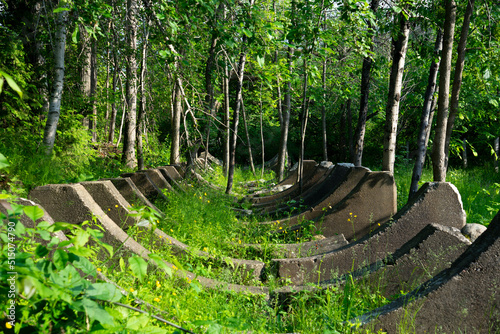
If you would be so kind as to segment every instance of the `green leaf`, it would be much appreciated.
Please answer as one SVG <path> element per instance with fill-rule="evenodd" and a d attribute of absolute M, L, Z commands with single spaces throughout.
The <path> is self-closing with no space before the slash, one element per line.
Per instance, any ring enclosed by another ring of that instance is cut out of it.
<path fill-rule="evenodd" d="M 158 267 L 162 269 L 170 276 L 172 276 L 172 271 L 171 267 L 168 266 L 158 254 L 150 253 L 152 254 L 149 254 L 150 259 L 154 261 L 158 266 Z"/>
<path fill-rule="evenodd" d="M 57 269 L 61 270 L 61 269 L 65 268 L 68 261 L 68 255 L 65 251 L 61 249 L 57 249 L 54 254 L 53 257 L 53 262 Z"/>
<path fill-rule="evenodd" d="M 23 94 L 22 91 L 15 81 L 13 80 L 11 76 L 6 73 L 2 71 L 0 71 L 0 77 L 2 77 L 3 76 L 11 88 L 16 92 L 17 92 L 21 99 Z M 0 86 L 0 92 L 2 91 Z M 2 84 L 3 86 L 3 81 Z"/>
<path fill-rule="evenodd" d="M 35 205 L 31 205 L 33 206 L 25 206 L 23 209 L 24 213 L 34 222 L 39 219 L 43 217 L 44 213 L 44 211 L 37 206 Z"/>
<path fill-rule="evenodd" d="M 258 64 L 261 68 L 264 67 L 265 61 L 265 57 L 262 57 L 261 59 L 261 57 L 257 55 L 256 58 Z"/>
<path fill-rule="evenodd" d="M 87 231 L 83 230 L 78 230 L 73 238 L 70 239 L 73 244 L 77 247 L 83 247 L 88 242 L 90 235 Z"/>
<path fill-rule="evenodd" d="M 129 264 L 133 274 L 135 276 L 139 279 L 140 282 L 143 282 L 144 277 L 147 275 L 147 264 L 145 260 L 140 257 L 136 256 L 133 256 L 128 259 Z"/>
<path fill-rule="evenodd" d="M 95 267 L 86 257 L 80 256 L 70 253 L 69 255 L 69 259 L 75 267 L 75 268 L 80 269 L 83 273 L 91 275 L 95 275 L 96 271 Z"/>
<path fill-rule="evenodd" d="M 44 246 L 40 244 L 39 244 L 35 250 L 35 255 L 38 257 L 42 258 L 46 256 L 49 252 L 49 250 Z"/>
<path fill-rule="evenodd" d="M 82 303 L 88 316 L 93 320 L 97 320 L 98 321 L 102 324 L 111 325 L 114 323 L 113 319 L 109 313 L 95 302 L 87 298 L 82 299 Z"/>
<path fill-rule="evenodd" d="M 93 299 L 104 300 L 108 301 L 117 302 L 121 299 L 122 295 L 121 291 L 117 287 L 110 283 L 93 283 L 85 292 L 86 296 Z"/>
<path fill-rule="evenodd" d="M 9 164 L 7 159 L 1 152 L 0 155 L 0 170 L 5 168 L 9 166 L 11 165 Z M 1 91 L 1 86 L 0 88 L 0 93 Z"/>
<path fill-rule="evenodd" d="M 77 24 L 74 31 L 72 34 L 72 39 L 73 43 L 77 44 L 78 43 L 78 39 L 79 27 Z"/>
<path fill-rule="evenodd" d="M 69 8 L 59 7 L 55 9 L 54 9 L 53 13 L 55 14 L 63 11 L 70 11 L 70 9 Z"/>
<path fill-rule="evenodd" d="M 127 323 L 127 329 L 138 330 L 145 327 L 149 321 L 150 320 L 149 316 L 145 314 L 140 314 L 142 315 L 130 317 Z"/>

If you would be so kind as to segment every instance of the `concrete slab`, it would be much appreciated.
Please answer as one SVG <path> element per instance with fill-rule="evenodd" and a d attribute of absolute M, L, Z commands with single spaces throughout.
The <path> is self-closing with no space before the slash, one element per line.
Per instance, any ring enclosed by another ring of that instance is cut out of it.
<path fill-rule="evenodd" d="M 139 190 L 149 201 L 153 202 L 160 198 L 167 200 L 167 199 L 160 189 L 156 185 L 150 178 L 146 173 L 125 173 L 119 176 L 124 178 L 129 177 L 133 181 L 135 185 Z"/>
<path fill-rule="evenodd" d="M 360 238 L 374 230 L 381 224 L 389 220 L 397 212 L 397 191 L 393 175 L 387 172 L 370 172 L 365 174 L 358 184 L 346 197 L 336 204 L 330 209 L 326 210 L 321 220 L 316 221 L 315 226 L 325 237 L 341 234 L 343 234 L 348 241 L 354 241 Z M 301 226 L 292 227 L 292 230 L 301 228 Z"/>
<path fill-rule="evenodd" d="M 363 324 L 365 329 L 376 330 L 380 329 L 388 333 L 396 333 L 404 331 L 409 331 L 417 333 L 500 333 L 500 212 L 494 218 L 485 232 L 447 269 L 442 271 L 410 293 L 381 308 L 372 311 L 356 319 L 352 319 L 351 323 Z"/>
<path fill-rule="evenodd" d="M 274 201 L 278 198 L 283 197 L 298 187 L 297 180 L 297 170 L 295 169 L 290 176 L 280 183 L 275 187 L 279 187 L 291 185 L 292 186 L 280 192 L 271 195 L 265 196 L 248 196 L 242 199 L 242 201 L 247 201 L 253 204 Z M 304 167 L 303 180 L 305 181 L 309 179 L 316 171 L 318 164 L 313 160 L 304 160 Z"/>
<path fill-rule="evenodd" d="M 471 243 L 468 239 L 463 236 L 457 228 L 448 227 L 437 224 L 429 224 L 413 238 L 395 252 L 384 259 L 370 264 L 357 270 L 353 271 L 334 279 L 322 281 L 317 285 L 288 286 L 274 291 L 271 297 L 275 299 L 282 305 L 287 305 L 293 296 L 302 290 L 311 291 L 328 288 L 332 286 L 344 286 L 351 277 L 357 281 L 356 285 L 361 286 L 368 291 L 377 291 L 387 298 L 391 298 L 398 295 L 402 292 L 409 292 L 444 269 L 449 268 L 452 262 L 460 256 Z"/>
<path fill-rule="evenodd" d="M 165 214 L 160 210 L 144 196 L 140 190 L 136 186 L 132 180 L 128 176 L 123 178 L 119 178 L 107 179 L 112 182 L 115 187 L 125 199 L 129 203 L 133 206 L 137 207 L 140 206 L 147 206 L 153 209 L 158 212 L 162 217 Z"/>
<path fill-rule="evenodd" d="M 354 167 L 347 170 L 347 176 L 345 173 L 347 168 L 341 168 L 335 167 L 335 169 L 324 183 L 325 189 L 320 190 L 326 194 L 326 197 L 306 212 L 298 214 L 289 218 L 265 222 L 261 224 L 274 224 L 279 223 L 290 227 L 299 224 L 305 221 L 319 219 L 327 213 L 327 210 L 331 209 L 349 194 L 369 171 L 369 169 L 362 167 Z"/>
<path fill-rule="evenodd" d="M 32 190 L 29 195 L 32 200 L 42 205 L 52 217 L 56 221 L 66 222 L 80 225 L 85 221 L 89 221 L 88 228 L 96 228 L 103 232 L 104 235 L 102 241 L 111 245 L 115 248 L 123 245 L 124 249 L 129 250 L 137 254 L 142 254 L 147 255 L 149 252 L 137 242 L 129 237 L 101 208 L 94 200 L 87 190 L 80 184 L 58 184 L 38 187 Z"/>
<path fill-rule="evenodd" d="M 388 220 L 379 227 L 366 236 L 335 251 L 316 256 L 294 259 L 276 259 L 272 261 L 273 269 L 277 277 L 290 279 L 293 284 L 303 284 L 309 282 L 316 282 L 331 279 L 377 261 L 383 260 L 389 254 L 393 253 L 418 234 L 428 223 L 435 223 L 460 229 L 465 225 L 465 214 L 459 193 L 455 186 L 449 183 L 426 183 L 420 188 L 415 197 L 400 210 L 392 219 Z"/>
<path fill-rule="evenodd" d="M 183 179 L 183 177 L 181 175 L 173 165 L 168 165 L 159 167 L 166 171 L 170 178 L 176 181 L 182 181 Z"/>
<path fill-rule="evenodd" d="M 321 254 L 335 250 L 348 244 L 347 240 L 345 239 L 343 235 L 339 235 L 328 238 L 295 244 L 272 244 L 267 246 L 269 247 L 265 249 L 261 244 L 242 244 L 241 247 L 252 249 L 254 253 L 257 253 L 261 258 L 264 257 L 264 252 L 274 258 L 297 258 Z"/>
<path fill-rule="evenodd" d="M 108 180 L 104 181 L 99 181 L 81 182 L 80 184 L 87 190 L 94 200 L 108 216 L 110 218 L 122 229 L 132 226 L 139 221 L 138 219 L 129 215 L 133 211 L 132 207 L 118 191 L 114 186 L 112 182 Z"/>
<path fill-rule="evenodd" d="M 175 192 L 175 191 L 171 185 L 164 177 L 160 171 L 161 170 L 155 169 L 149 169 L 145 170 L 138 171 L 141 173 L 146 173 L 153 182 L 158 188 L 162 190 L 164 189 L 168 189 L 168 191 Z"/>
<path fill-rule="evenodd" d="M 185 189 L 170 175 L 173 174 L 168 171 L 170 170 L 164 167 L 158 167 L 157 170 L 159 170 L 167 182 L 176 190 L 181 192 L 185 192 Z M 172 169 L 175 171 L 175 170 L 173 167 Z M 177 175 L 179 174 L 176 171 Z"/>
<path fill-rule="evenodd" d="M 105 214 L 84 187 L 80 184 L 66 184 L 64 185 L 47 185 L 33 189 L 30 193 L 30 197 L 35 201 L 42 204 L 56 221 L 62 221 L 74 224 L 81 224 L 85 221 L 90 221 L 92 217 L 95 219 L 95 224 L 103 228 L 104 236 L 102 240 L 116 248 L 123 244 L 120 250 L 121 256 L 127 257 L 134 253 L 149 261 L 148 255 L 150 252 L 136 241 L 130 237 Z M 210 288 L 216 288 L 234 291 L 256 293 L 254 294 L 268 293 L 268 289 L 263 287 L 237 285 L 197 276 L 191 272 L 179 270 L 175 270 L 175 266 L 171 263 L 165 262 L 173 271 L 178 277 L 187 277 L 192 280 L 197 280 L 204 286 Z M 87 227 L 92 228 L 92 224 L 88 224 Z M 150 264 L 156 266 L 152 260 Z"/>
<path fill-rule="evenodd" d="M 19 216 L 19 220 L 25 227 L 30 228 L 34 228 L 38 224 L 44 221 L 49 223 L 50 225 L 54 224 L 54 220 L 52 218 L 41 205 L 37 204 L 30 200 L 22 198 L 18 198 L 12 201 L 15 204 L 25 206 L 36 206 L 44 211 L 44 215 L 34 223 L 33 223 L 32 219 L 25 215 L 24 213 Z M 10 212 L 14 211 L 12 204 L 5 200 L 0 200 L 0 212 L 8 217 Z M 51 234 L 57 238 L 62 241 L 67 241 L 68 239 L 62 231 L 57 231 Z M 34 235 L 34 240 L 39 243 L 43 245 L 47 245 L 51 240 L 45 240 L 38 236 L 39 235 Z"/>

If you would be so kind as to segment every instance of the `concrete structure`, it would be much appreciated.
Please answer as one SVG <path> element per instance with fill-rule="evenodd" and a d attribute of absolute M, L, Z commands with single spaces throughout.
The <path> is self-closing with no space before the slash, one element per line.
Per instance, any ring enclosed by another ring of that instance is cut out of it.
<path fill-rule="evenodd" d="M 485 232 L 447 269 L 442 271 L 410 293 L 385 306 L 350 321 L 363 324 L 365 328 L 376 330 L 380 329 L 388 333 L 398 333 L 404 330 L 419 333 L 500 333 L 500 214 L 499 212 L 494 218 Z"/>
<path fill-rule="evenodd" d="M 120 178 L 107 179 L 112 182 L 115 187 L 125 199 L 132 206 L 138 207 L 139 206 L 148 206 L 158 212 L 162 216 L 164 216 L 163 212 L 160 211 L 154 204 L 149 201 L 135 185 L 133 181 L 128 177 Z"/>
<path fill-rule="evenodd" d="M 394 252 L 418 234 L 428 223 L 435 223 L 460 229 L 465 225 L 465 215 L 460 196 L 456 187 L 449 183 L 425 183 L 411 201 L 406 204 L 392 219 L 388 220 L 379 227 L 366 236 L 335 251 L 315 256 L 296 259 L 273 259 L 273 269 L 277 277 L 290 279 L 294 284 L 301 284 L 309 282 L 316 282 L 331 279 L 377 261 L 382 260 Z"/>
<path fill-rule="evenodd" d="M 149 201 L 153 202 L 159 198 L 167 200 L 165 196 L 155 183 L 151 180 L 147 173 L 125 173 L 120 176 L 124 178 L 129 177 L 133 181 L 135 185 L 139 190 Z"/>

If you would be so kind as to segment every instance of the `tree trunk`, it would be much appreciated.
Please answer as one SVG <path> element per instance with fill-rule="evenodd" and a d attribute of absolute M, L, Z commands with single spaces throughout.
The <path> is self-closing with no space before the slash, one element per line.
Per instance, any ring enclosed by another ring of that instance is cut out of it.
<path fill-rule="evenodd" d="M 384 135 L 384 146 L 382 170 L 392 173 L 394 172 L 394 168 L 396 144 L 397 129 L 399 110 L 399 104 L 401 96 L 402 83 L 409 32 L 409 23 L 401 12 L 400 17 L 400 28 L 397 42 L 395 43 L 392 68 L 391 69 L 389 92 L 388 100 L 386 110 L 386 119 Z"/>
<path fill-rule="evenodd" d="M 136 0 L 127 0 L 127 23 L 128 37 L 127 64 L 127 101 L 126 126 L 124 140 L 122 159 L 122 163 L 128 168 L 135 169 L 137 165 L 137 161 L 135 151 L 137 128 L 136 130 L 137 84 L 137 67 L 135 53 L 136 53 L 137 5 Z"/>
<path fill-rule="evenodd" d="M 148 43 L 149 31 L 147 27 L 145 27 L 145 32 L 143 37 L 142 48 L 142 54 L 140 76 L 140 85 L 139 83 L 140 91 L 140 98 L 138 118 L 137 129 L 137 148 L 138 170 L 142 170 L 145 169 L 144 162 L 143 137 L 146 109 L 145 111 L 146 103 L 145 81 L 147 61 L 147 47 Z"/>
<path fill-rule="evenodd" d="M 89 119 L 89 116 L 91 112 L 91 106 L 92 76 L 92 56 L 91 37 L 88 33 L 83 25 L 80 25 L 79 28 L 81 36 L 81 44 L 82 42 L 81 52 L 83 60 L 82 68 L 80 69 L 81 85 L 81 92 L 83 96 L 83 103 L 82 107 L 83 123 L 84 126 L 91 130 L 91 123 Z"/>
<path fill-rule="evenodd" d="M 437 120 L 434 139 L 432 156 L 433 166 L 433 180 L 437 182 L 446 182 L 446 170 L 445 147 L 449 102 L 449 96 L 453 40 L 456 18 L 456 5 L 455 0 L 445 0 L 445 9 L 446 13 L 444 27 L 443 47 L 440 65 L 439 92 Z"/>
<path fill-rule="evenodd" d="M 244 69 L 246 61 L 246 51 L 242 50 L 240 54 L 237 73 L 238 81 L 236 95 L 235 107 L 233 113 L 233 118 L 232 137 L 230 143 L 230 155 L 228 173 L 226 192 L 227 194 L 231 193 L 233 183 L 235 163 L 235 158 L 237 142 L 237 137 L 239 121 L 239 116 L 240 110 L 242 106 L 242 88 L 244 73 Z M 247 40 L 246 35 L 244 35 L 242 41 L 242 47 L 244 48 Z"/>
<path fill-rule="evenodd" d="M 494 164 L 495 172 L 498 173 L 499 171 L 499 165 L 498 163 L 499 159 L 500 147 L 500 138 L 498 137 L 496 137 L 494 143 Z"/>
<path fill-rule="evenodd" d="M 307 68 L 308 62 L 307 64 L 307 59 L 304 59 L 304 73 L 303 94 L 303 98 L 301 120 L 301 142 L 299 159 L 298 170 L 297 174 L 300 192 L 302 195 L 303 187 L 303 166 L 305 146 L 305 138 L 307 126 L 308 116 L 308 102 L 307 93 L 308 77 Z"/>
<path fill-rule="evenodd" d="M 263 178 L 265 169 L 265 143 L 264 139 L 263 122 L 263 114 L 262 95 L 262 84 L 261 82 L 260 93 L 260 98 L 259 102 L 260 110 L 260 126 L 261 146 L 261 155 L 262 161 L 261 178 Z"/>
<path fill-rule="evenodd" d="M 322 79 L 322 83 L 323 95 L 322 93 L 323 100 L 321 112 L 322 112 L 322 127 L 323 157 L 323 161 L 328 161 L 327 139 L 326 108 L 326 76 L 327 58 L 325 58 L 323 62 Z"/>
<path fill-rule="evenodd" d="M 117 110 L 116 105 L 116 94 L 118 79 L 118 66 L 119 68 L 118 60 L 118 56 L 117 51 L 115 47 L 112 48 L 113 56 L 113 70 L 112 93 L 111 116 L 109 128 L 108 142 L 112 144 L 114 140 L 114 138 L 116 123 Z M 116 32 L 113 24 L 111 29 L 112 29 L 114 44 L 115 45 L 117 44 L 117 40 Z"/>
<path fill-rule="evenodd" d="M 248 128 L 247 119 L 244 104 L 242 100 L 241 104 L 241 108 L 243 117 L 244 127 L 247 143 L 248 151 L 249 155 L 249 159 L 251 170 L 254 176 L 256 176 L 256 172 L 254 164 L 250 138 Z"/>
<path fill-rule="evenodd" d="M 291 79 L 289 79 L 287 83 L 285 95 L 284 108 L 282 111 L 282 120 L 283 120 L 280 124 L 280 143 L 278 157 L 278 180 L 281 181 L 284 179 L 284 174 L 285 166 L 287 159 L 287 147 L 289 124 L 290 120 L 291 100 Z M 290 77 L 292 73 L 292 58 L 294 51 L 291 47 L 288 47 L 287 55 L 288 59 L 288 64 Z"/>
<path fill-rule="evenodd" d="M 182 111 L 182 95 L 180 87 L 176 81 L 175 86 L 175 90 L 173 96 L 173 111 L 171 119 L 171 138 L 172 136 L 171 149 L 170 164 L 180 164 L 180 126 Z"/>
<path fill-rule="evenodd" d="M 465 170 L 468 166 L 467 146 L 467 141 L 464 137 L 462 140 L 462 151 L 463 167 Z"/>
<path fill-rule="evenodd" d="M 468 0 L 468 3 L 465 14 L 459 42 L 457 49 L 457 58 L 455 66 L 454 76 L 450 104 L 450 110 L 446 128 L 445 153 L 445 168 L 448 168 L 449 150 L 449 146 L 455 118 L 458 112 L 459 104 L 459 98 L 462 80 L 462 76 L 464 67 L 466 46 L 472 13 L 473 13 L 474 4 L 475 0 Z"/>
<path fill-rule="evenodd" d="M 224 64 L 224 76 L 222 82 L 223 86 L 224 102 L 224 143 L 223 158 L 224 176 L 227 177 L 228 175 L 230 155 L 230 143 L 231 135 L 230 122 L 229 89 L 229 74 L 227 64 Z"/>
<path fill-rule="evenodd" d="M 361 93 L 359 114 L 358 121 L 355 133 L 355 149 L 353 163 L 354 161 L 355 166 L 362 166 L 362 157 L 364 145 L 364 138 L 366 130 L 366 120 L 367 116 L 370 87 L 370 78 L 372 62 L 372 58 L 369 56 L 363 58 L 361 84 Z M 375 14 L 379 5 L 379 0 L 372 0 L 370 8 Z M 373 53 L 374 47 L 375 34 L 373 33 L 370 49 Z M 369 27 L 370 30 L 374 28 L 370 22 Z"/>
<path fill-rule="evenodd" d="M 66 39 L 66 28 L 68 16 L 68 11 L 64 10 L 57 14 L 54 50 L 54 76 L 51 94 L 49 102 L 49 109 L 46 123 L 44 131 L 43 144 L 47 156 L 51 155 L 54 146 L 58 122 L 60 114 L 60 110 L 62 95 L 64 80 L 65 65 L 64 63 Z M 60 7 L 67 7 L 66 1 L 60 1 Z"/>
<path fill-rule="evenodd" d="M 92 111 L 92 115 L 90 119 L 89 125 L 89 129 L 91 130 L 92 137 L 91 139 L 93 143 L 97 143 L 97 105 L 96 101 L 97 83 L 97 40 L 92 40 L 90 64 L 91 72 L 90 95 L 90 103 Z"/>
<path fill-rule="evenodd" d="M 412 176 L 408 200 L 411 199 L 418 190 L 418 184 L 421 178 L 423 167 L 424 166 L 427 149 L 427 143 L 426 138 L 428 138 L 428 132 L 430 132 L 430 124 L 432 123 L 431 114 L 433 98 L 436 88 L 436 82 L 439 65 L 439 61 L 433 60 L 430 67 L 427 88 L 425 94 L 423 107 L 420 124 L 420 128 L 417 139 L 417 154 Z M 438 57 L 442 47 L 442 32 L 438 28 L 434 50 L 434 57 Z"/>
<path fill-rule="evenodd" d="M 349 153 L 350 161 L 354 161 L 355 157 L 355 150 L 353 134 L 352 117 L 352 111 L 351 107 L 352 103 L 352 101 L 350 98 L 346 101 L 345 110 L 347 117 L 347 123 L 348 141 Z"/>

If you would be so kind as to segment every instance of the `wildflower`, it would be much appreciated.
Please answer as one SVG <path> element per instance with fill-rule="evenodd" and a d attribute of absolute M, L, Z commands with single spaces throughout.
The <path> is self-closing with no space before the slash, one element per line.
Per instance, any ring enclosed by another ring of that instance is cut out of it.
<path fill-rule="evenodd" d="M 208 252 L 208 248 L 206 247 L 204 247 L 203 250 L 204 252 Z"/>
<path fill-rule="evenodd" d="M 156 298 L 154 298 L 155 303 L 156 302 L 160 302 L 160 300 L 157 296 Z"/>
<path fill-rule="evenodd" d="M 159 237 L 160 238 L 162 238 L 161 234 Z"/>
<path fill-rule="evenodd" d="M 378 222 L 378 226 L 381 226 L 380 222 L 379 224 Z"/>
<path fill-rule="evenodd" d="M 202 198 L 200 195 L 199 199 L 201 200 Z"/>
<path fill-rule="evenodd" d="M 156 285 L 157 287 L 161 287 L 161 285 L 159 281 L 156 281 Z"/>
<path fill-rule="evenodd" d="M 176 296 L 176 293 L 174 292 L 173 291 L 172 295 Z"/>
<path fill-rule="evenodd" d="M 110 207 L 109 209 L 108 207 L 108 211 L 111 211 Z"/>
<path fill-rule="evenodd" d="M 351 212 L 348 214 L 352 216 L 352 212 Z"/>
<path fill-rule="evenodd" d="M 238 240 L 238 243 L 241 244 L 241 240 Z"/>
<path fill-rule="evenodd" d="M 348 217 L 347 220 L 349 223 L 351 221 Z"/>
<path fill-rule="evenodd" d="M 171 267 L 175 270 L 178 270 L 178 268 L 174 265 Z"/>
<path fill-rule="evenodd" d="M 282 228 L 280 225 L 279 229 L 281 230 Z"/>
<path fill-rule="evenodd" d="M 171 232 L 173 232 L 173 229 L 170 229 Z"/>
<path fill-rule="evenodd" d="M 210 203 L 210 200 L 208 200 L 207 203 Z"/>
<path fill-rule="evenodd" d="M 6 322 L 6 325 L 5 325 L 7 329 L 11 329 L 12 327 L 11 323 L 10 322 Z"/>
<path fill-rule="evenodd" d="M 118 205 L 115 205 L 116 208 L 118 208 Z"/>
<path fill-rule="evenodd" d="M 97 271 L 101 272 L 103 270 L 101 268 L 97 268 Z"/>
<path fill-rule="evenodd" d="M 208 194 L 204 193 L 205 196 L 208 196 L 206 195 Z"/>
<path fill-rule="evenodd" d="M 132 288 L 130 288 L 130 292 L 134 292 L 135 290 Z"/>

